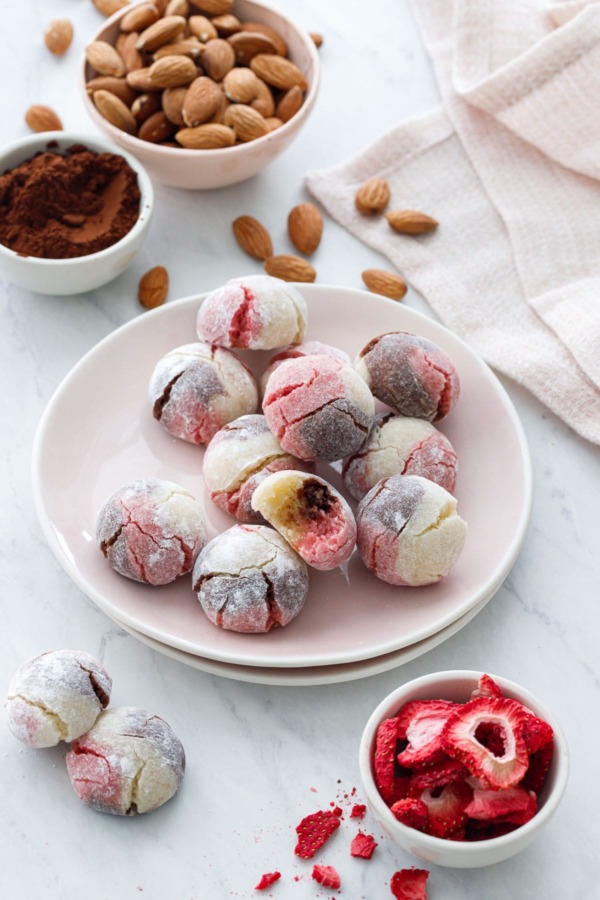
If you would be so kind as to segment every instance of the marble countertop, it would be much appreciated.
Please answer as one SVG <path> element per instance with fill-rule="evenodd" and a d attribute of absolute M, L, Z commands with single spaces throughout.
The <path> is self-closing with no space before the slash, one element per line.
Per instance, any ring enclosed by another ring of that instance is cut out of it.
<path fill-rule="evenodd" d="M 571 778 L 559 811 L 534 844 L 518 857 L 489 869 L 459 871 L 430 867 L 429 900 L 591 898 L 598 895 L 597 749 L 600 744 L 599 596 L 598 448 L 585 443 L 522 389 L 503 379 L 523 422 L 533 458 L 534 494 L 532 518 L 519 559 L 497 595 L 469 625 L 442 645 L 401 668 L 359 681 L 315 687 L 280 687 L 239 682 L 196 671 L 151 650 L 118 628 L 69 580 L 46 545 L 34 511 L 30 482 L 31 449 L 37 424 L 52 393 L 76 361 L 106 335 L 141 312 L 135 296 L 139 277 L 159 262 L 170 269 L 172 299 L 211 289 L 230 277 L 261 269 L 234 245 L 230 222 L 241 213 L 255 213 L 270 227 L 278 245 L 286 246 L 286 212 L 305 197 L 301 178 L 307 169 L 341 162 L 397 122 L 427 111 L 437 100 L 437 89 L 407 2 L 380 0 L 366 5 L 355 0 L 279 0 L 277 5 L 310 30 L 323 32 L 321 97 L 308 123 L 292 147 L 265 172 L 247 183 L 208 193 L 189 193 L 157 186 L 156 212 L 145 247 L 122 277 L 93 294 L 71 298 L 33 295 L 0 280 L 0 356 L 3 380 L 0 498 L 0 564 L 4 617 L 1 631 L 0 684 L 5 691 L 12 672 L 25 660 L 49 648 L 81 647 L 101 658 L 115 679 L 112 703 L 145 706 L 170 721 L 186 748 L 189 768 L 179 796 L 155 813 L 134 820 L 94 814 L 77 801 L 65 772 L 63 747 L 37 752 L 20 747 L 4 726 L 0 728 L 1 791 L 0 896 L 13 899 L 215 900 L 261 896 L 252 890 L 263 872 L 279 869 L 283 877 L 266 895 L 281 899 L 332 896 L 310 879 L 312 864 L 293 857 L 295 826 L 303 816 L 353 792 L 362 800 L 357 761 L 358 740 L 371 710 L 400 683 L 430 671 L 458 668 L 485 670 L 524 684 L 552 709 L 565 730 L 571 751 Z M 27 134 L 22 114 L 32 102 L 48 103 L 58 111 L 67 127 L 93 133 L 75 83 L 80 51 L 102 20 L 89 0 L 22 0 L 5 19 L 0 40 L 1 144 Z M 339 868 L 343 898 L 386 898 L 392 872 L 419 862 L 392 844 L 368 816 L 361 825 L 380 842 L 371 862 L 352 859 L 347 849 L 356 824 L 345 819 L 340 833 L 316 859 Z M 360 288 L 360 271 L 387 263 L 329 220 L 315 262 L 320 282 Z M 57 17 L 71 18 L 77 36 L 64 59 L 53 59 L 42 44 L 44 24 Z M 431 315 L 425 302 L 411 291 L 404 303 Z"/>

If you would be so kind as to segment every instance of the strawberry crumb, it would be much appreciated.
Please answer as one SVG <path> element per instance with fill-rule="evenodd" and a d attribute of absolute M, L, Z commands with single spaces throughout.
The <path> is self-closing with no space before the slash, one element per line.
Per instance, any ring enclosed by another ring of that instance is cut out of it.
<path fill-rule="evenodd" d="M 255 887 L 255 889 L 260 891 L 264 890 L 272 885 L 281 878 L 281 873 L 277 871 L 274 872 L 263 874 L 259 882 Z"/>
<path fill-rule="evenodd" d="M 361 819 L 364 817 L 366 810 L 366 804 L 355 804 L 352 809 L 350 814 L 350 818 L 357 818 Z"/>
<path fill-rule="evenodd" d="M 366 859 L 370 859 L 375 849 L 378 845 L 372 836 L 359 831 L 352 841 L 350 850 L 351 856 L 358 857 Z"/>

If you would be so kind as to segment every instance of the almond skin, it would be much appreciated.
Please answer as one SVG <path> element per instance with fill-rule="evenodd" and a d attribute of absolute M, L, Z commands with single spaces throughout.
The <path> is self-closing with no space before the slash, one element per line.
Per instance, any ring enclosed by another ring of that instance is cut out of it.
<path fill-rule="evenodd" d="M 178 42 L 164 45 L 156 50 L 153 55 L 154 61 L 169 55 L 185 55 L 192 59 L 197 59 L 203 51 L 203 46 L 196 37 L 192 36 Z"/>
<path fill-rule="evenodd" d="M 246 253 L 255 258 L 264 261 L 273 255 L 273 247 L 271 238 L 266 228 L 258 220 L 251 216 L 245 215 L 237 218 L 232 225 L 235 238 L 238 244 Z"/>
<path fill-rule="evenodd" d="M 97 109 L 105 119 L 117 128 L 131 134 L 135 134 L 137 130 L 137 123 L 131 111 L 116 95 L 109 92 L 100 90 L 95 92 L 92 96 L 93 101 Z"/>
<path fill-rule="evenodd" d="M 246 67 L 235 67 L 228 72 L 225 77 L 223 83 L 224 92 L 226 97 L 234 102 L 249 104 L 257 97 L 259 90 L 259 80 L 252 70 Z"/>
<path fill-rule="evenodd" d="M 92 95 L 95 91 L 104 90 L 114 94 L 121 99 L 129 108 L 136 98 L 136 92 L 129 86 L 124 78 L 119 78 L 112 76 L 99 76 L 87 82 L 86 87 L 87 94 Z"/>
<path fill-rule="evenodd" d="M 405 295 L 407 291 L 407 286 L 405 282 L 399 275 L 385 270 L 375 269 L 369 269 L 362 272 L 362 278 L 369 291 L 382 295 L 395 300 L 401 300 Z"/>
<path fill-rule="evenodd" d="M 309 35 L 313 41 L 318 50 L 322 46 L 324 38 L 320 33 L 314 32 L 309 32 Z"/>
<path fill-rule="evenodd" d="M 61 121 L 57 114 L 50 107 L 43 105 L 33 105 L 25 112 L 25 121 L 31 130 L 38 133 L 48 131 L 63 130 L 63 126 Z"/>
<path fill-rule="evenodd" d="M 312 254 L 318 247 L 321 239 L 323 228 L 323 219 L 321 213 L 315 205 L 310 203 L 304 203 L 294 207 L 290 212 L 288 218 L 288 232 L 291 240 L 297 250 L 302 253 L 308 255 Z"/>
<path fill-rule="evenodd" d="M 266 135 L 268 131 L 264 118 L 258 111 L 247 105 L 241 104 L 234 104 L 225 111 L 224 118 L 224 124 L 233 128 L 238 139 L 243 142 L 248 142 Z"/>
<path fill-rule="evenodd" d="M 127 72 L 131 72 L 144 67 L 144 61 L 140 52 L 135 47 L 139 34 L 135 31 L 126 34 L 124 33 L 118 36 L 123 39 L 119 44 L 119 40 L 116 46 L 125 64 Z"/>
<path fill-rule="evenodd" d="M 254 72 L 268 84 L 285 92 L 296 85 L 303 90 L 307 90 L 308 85 L 302 72 L 289 60 L 274 54 L 257 54 L 250 62 L 250 66 Z"/>
<path fill-rule="evenodd" d="M 150 92 L 161 91 L 160 87 L 150 80 L 149 75 L 149 68 L 138 69 L 128 73 L 126 77 L 127 84 L 136 91 L 145 93 Z"/>
<path fill-rule="evenodd" d="M 241 21 L 242 31 L 262 34 L 269 38 L 275 45 L 277 54 L 286 58 L 288 52 L 287 44 L 279 33 L 274 29 L 267 25 L 261 23 L 250 21 Z"/>
<path fill-rule="evenodd" d="M 240 31 L 229 37 L 229 43 L 233 47 L 237 63 L 246 66 L 255 55 L 262 54 L 277 54 L 277 46 L 271 37 L 257 32 L 244 31 Z"/>
<path fill-rule="evenodd" d="M 364 215 L 371 215 L 382 212 L 389 203 L 390 195 L 390 191 L 388 183 L 383 178 L 374 177 L 364 182 L 359 188 L 355 196 L 355 205 L 359 212 Z"/>
<path fill-rule="evenodd" d="M 187 21 L 183 16 L 171 16 L 162 18 L 141 32 L 135 47 L 139 50 L 152 51 L 163 45 L 172 41 L 186 27 Z"/>
<path fill-rule="evenodd" d="M 219 109 L 224 96 L 214 81 L 206 76 L 202 76 L 195 79 L 188 88 L 182 109 L 183 121 L 187 126 L 192 128 L 207 122 Z"/>
<path fill-rule="evenodd" d="M 211 16 L 220 16 L 231 13 L 233 6 L 233 0 L 192 0 L 192 5 L 201 10 L 201 12 Z"/>
<path fill-rule="evenodd" d="M 169 0 L 166 6 L 164 13 L 165 16 L 179 15 L 186 17 L 189 15 L 190 8 L 187 0 Z"/>
<path fill-rule="evenodd" d="M 233 129 L 221 124 L 215 123 L 203 124 L 195 128 L 188 128 L 182 129 L 176 133 L 175 138 L 180 145 L 187 149 L 219 149 L 231 146 L 235 143 L 235 133 Z"/>
<path fill-rule="evenodd" d="M 149 97 L 154 96 L 159 98 L 159 106 L 162 105 L 162 110 L 170 121 L 180 127 L 186 125 L 183 115 L 183 106 L 189 89 L 185 87 L 180 87 L 176 88 L 169 88 L 163 91 L 162 96 L 156 95 L 146 95 Z"/>
<path fill-rule="evenodd" d="M 138 124 L 142 123 L 151 116 L 161 110 L 161 99 L 161 95 L 157 93 L 147 93 L 138 95 L 133 102 L 131 106 L 131 111 Z M 166 90 L 162 96 L 163 104 L 164 102 L 164 96 L 167 92 Z M 186 90 L 184 89 L 171 89 L 174 90 Z"/>
<path fill-rule="evenodd" d="M 44 34 L 44 40 L 47 48 L 55 55 L 61 55 L 65 53 L 71 44 L 73 37 L 73 28 L 71 23 L 66 19 L 59 19 L 51 22 L 47 27 Z"/>
<path fill-rule="evenodd" d="M 122 17 L 120 21 L 120 28 L 122 32 L 139 32 L 147 28 L 158 20 L 159 16 L 156 6 L 152 3 L 144 3 L 135 6 Z"/>
<path fill-rule="evenodd" d="M 299 86 L 294 86 L 284 93 L 277 105 L 275 111 L 275 115 L 284 122 L 289 121 L 298 111 L 302 105 L 304 96 L 302 91 Z"/>
<path fill-rule="evenodd" d="M 159 143 L 172 137 L 175 133 L 178 126 L 168 119 L 164 112 L 160 110 L 147 118 L 141 126 L 138 133 L 139 139 L 153 143 Z"/>
<path fill-rule="evenodd" d="M 202 57 L 202 67 L 207 75 L 217 82 L 222 81 L 227 73 L 232 69 L 235 63 L 235 55 L 232 47 L 225 39 L 217 38 L 207 42 Z"/>
<path fill-rule="evenodd" d="M 224 37 L 228 37 L 239 31 L 241 26 L 240 21 L 237 17 L 231 14 L 224 14 L 226 15 L 215 16 L 212 21 L 220 36 Z"/>
<path fill-rule="evenodd" d="M 257 83 L 258 91 L 255 99 L 251 101 L 250 105 L 259 112 L 266 118 L 274 116 L 275 112 L 275 102 L 270 88 L 263 80 L 257 77 Z"/>
<path fill-rule="evenodd" d="M 94 5 L 105 17 L 109 17 L 118 11 L 129 5 L 129 0 L 93 0 Z"/>
<path fill-rule="evenodd" d="M 306 260 L 294 255 L 288 254 L 282 254 L 269 257 L 264 264 L 265 269 L 268 274 L 286 281 L 297 282 L 314 282 L 316 278 L 316 272 L 312 265 Z"/>
<path fill-rule="evenodd" d="M 394 210 L 386 214 L 387 221 L 394 230 L 401 233 L 416 235 L 426 233 L 436 229 L 439 223 L 433 218 L 419 211 L 411 210 Z"/>
<path fill-rule="evenodd" d="M 148 77 L 151 83 L 162 89 L 167 88 L 178 87 L 190 84 L 197 77 L 198 71 L 193 61 L 185 56 L 174 55 L 164 57 L 158 60 L 151 65 L 148 72 Z"/>
<path fill-rule="evenodd" d="M 141 305 L 148 309 L 153 309 L 163 304 L 167 296 L 169 285 L 169 278 L 167 270 L 162 266 L 156 266 L 144 274 L 140 280 L 138 288 L 138 298 Z"/>
<path fill-rule="evenodd" d="M 192 35 L 197 37 L 200 42 L 205 43 L 218 37 L 218 33 L 211 21 L 207 17 L 199 15 L 192 15 L 188 20 L 188 30 Z"/>
<path fill-rule="evenodd" d="M 91 67 L 97 72 L 102 75 L 114 76 L 119 77 L 126 74 L 126 68 L 122 59 L 115 48 L 106 42 L 102 41 L 95 41 L 88 45 L 85 52 L 86 58 Z"/>

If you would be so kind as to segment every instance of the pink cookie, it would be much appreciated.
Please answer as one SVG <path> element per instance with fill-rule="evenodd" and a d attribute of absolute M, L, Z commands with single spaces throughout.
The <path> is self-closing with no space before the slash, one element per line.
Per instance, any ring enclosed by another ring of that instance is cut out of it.
<path fill-rule="evenodd" d="M 359 505 L 357 516 L 358 537 L 357 546 L 363 563 L 381 579 L 395 585 L 421 586 L 437 582 L 451 570 L 463 549 L 466 538 L 467 525 L 457 512 L 457 500 L 443 488 L 433 482 L 419 476 L 394 475 L 383 479 L 366 495 Z"/>
<path fill-rule="evenodd" d="M 329 570 L 339 566 L 351 556 L 355 545 L 357 533 L 355 520 L 351 510 L 344 498 L 322 478 L 298 471 L 285 471 L 272 474 L 263 480 L 252 496 L 252 505 L 271 524 L 278 530 L 305 562 L 316 569 Z"/>
<path fill-rule="evenodd" d="M 270 528 L 258 525 L 235 525 L 212 540 L 201 553 L 194 568 L 193 583 L 203 609 L 212 623 L 224 629 L 247 633 L 264 633 L 278 626 L 285 626 L 302 610 L 308 591 L 308 573 L 305 565 L 278 533 Z"/>
<path fill-rule="evenodd" d="M 300 459 L 333 461 L 355 453 L 364 442 L 370 432 L 374 411 L 373 396 L 363 381 L 352 368 L 335 358 L 322 355 L 312 355 L 283 361 L 270 377 L 263 401 L 263 408 L 267 423 L 285 450 Z"/>
<path fill-rule="evenodd" d="M 152 585 L 168 584 L 192 569 L 195 559 L 207 540 L 203 510 L 194 496 L 175 483 L 151 478 L 137 480 L 122 486 L 105 502 L 98 515 L 96 526 L 96 537 L 103 554 L 115 570 L 126 577 Z"/>
<path fill-rule="evenodd" d="M 255 412 L 258 401 L 257 385 L 251 372 L 233 352 L 209 344 L 197 343 L 181 346 L 171 351 L 158 362 L 151 377 L 149 392 L 154 417 L 174 436 L 195 444 L 207 443 L 221 427 L 242 415 Z"/>
<path fill-rule="evenodd" d="M 225 347 L 245 349 L 271 349 L 287 344 L 299 344 L 303 339 L 306 325 L 307 311 L 305 300 L 297 288 L 282 280 L 265 275 L 253 275 L 231 280 L 206 296 L 200 307 L 197 318 L 197 332 L 199 339 Z"/>
<path fill-rule="evenodd" d="M 419 475 L 435 482 L 450 492 L 454 491 L 457 469 L 457 456 L 449 440 L 431 424 L 423 419 L 396 416 L 390 413 L 376 415 L 373 428 L 365 444 L 357 453 L 345 460 L 343 468 L 344 483 L 353 497 L 359 500 L 384 477 L 396 474 Z"/>
<path fill-rule="evenodd" d="M 240 521 L 264 525 L 264 518 L 252 508 L 251 499 L 255 488 L 272 472 L 289 469 L 300 469 L 312 472 L 313 465 L 297 459 L 284 451 L 268 427 L 264 415 L 249 415 L 241 417 L 223 428 L 213 437 L 206 450 L 203 462 L 203 476 L 205 485 L 210 492 L 211 500 L 222 509 Z"/>
<path fill-rule="evenodd" d="M 9 729 L 17 739 L 34 748 L 43 748 L 57 745 L 61 740 L 71 741 L 83 734 L 92 726 L 101 712 L 109 703 L 112 680 L 100 662 L 85 651 L 75 650 L 60 650 L 45 652 L 22 665 L 14 675 L 10 683 L 5 707 Z"/>
<path fill-rule="evenodd" d="M 431 422 L 438 422 L 447 416 L 459 396 L 460 388 L 459 377 L 452 362 L 441 349 L 427 339 L 403 332 L 391 332 L 375 338 L 361 350 L 355 363 L 356 370 L 370 387 L 375 397 L 392 408 L 400 415 L 425 419 Z"/>
<path fill-rule="evenodd" d="M 351 358 L 345 351 L 319 341 L 309 341 L 301 344 L 285 347 L 271 358 L 267 368 L 261 377 L 260 382 L 261 393 L 264 394 L 267 382 L 273 371 L 285 360 L 310 355 L 321 355 L 330 356 L 338 359 L 348 365 L 352 364 Z"/>
<path fill-rule="evenodd" d="M 177 791 L 182 781 L 185 769 L 185 756 L 183 746 L 168 724 L 164 720 L 141 709 L 133 707 L 119 707 L 102 713 L 89 731 L 73 743 L 65 760 L 72 785 L 82 802 L 99 812 L 130 816 L 149 812 L 167 802 Z"/>

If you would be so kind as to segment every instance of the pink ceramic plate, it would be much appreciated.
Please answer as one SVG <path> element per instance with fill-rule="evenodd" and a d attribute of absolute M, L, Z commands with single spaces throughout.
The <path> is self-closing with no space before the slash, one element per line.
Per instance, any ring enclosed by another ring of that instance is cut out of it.
<path fill-rule="evenodd" d="M 460 512 L 470 525 L 466 547 L 452 573 L 439 584 L 419 589 L 393 587 L 378 580 L 365 569 L 356 553 L 342 571 L 310 572 L 310 592 L 304 611 L 287 627 L 265 635 L 243 635 L 220 630 L 206 619 L 186 577 L 164 588 L 151 588 L 120 577 L 106 563 L 94 541 L 95 516 L 106 497 L 125 481 L 151 476 L 177 481 L 204 501 L 211 537 L 234 522 L 210 503 L 202 485 L 202 449 L 170 437 L 152 416 L 147 397 L 148 380 L 157 360 L 171 348 L 195 340 L 195 318 L 201 297 L 187 298 L 142 315 L 105 338 L 74 367 L 49 403 L 37 432 L 33 462 L 33 491 L 41 525 L 54 553 L 77 585 L 111 617 L 160 642 L 192 654 L 241 665 L 288 667 L 332 665 L 380 656 L 425 639 L 455 621 L 497 590 L 516 559 L 526 530 L 531 504 L 530 460 L 522 428 L 508 396 L 489 368 L 457 337 L 437 323 L 408 308 L 372 294 L 346 288 L 300 285 L 309 307 L 308 337 L 337 345 L 354 356 L 371 337 L 390 330 L 405 330 L 430 338 L 449 354 L 461 375 L 462 392 L 458 406 L 441 425 L 457 451 L 460 467 L 456 493 Z M 245 359 L 260 373 L 269 354 L 245 353 Z M 340 488 L 339 475 L 324 465 L 320 470 Z"/>

